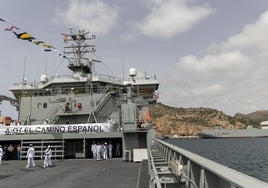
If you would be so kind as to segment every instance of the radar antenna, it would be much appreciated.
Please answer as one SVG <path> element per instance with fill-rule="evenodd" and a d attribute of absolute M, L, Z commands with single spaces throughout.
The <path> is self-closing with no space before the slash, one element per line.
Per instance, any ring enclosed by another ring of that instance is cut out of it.
<path fill-rule="evenodd" d="M 96 51 L 95 46 L 94 44 L 87 44 L 86 41 L 92 40 L 96 38 L 95 34 L 90 36 L 91 37 L 86 36 L 91 32 L 87 32 L 84 30 L 79 30 L 77 34 L 73 33 L 72 28 L 69 28 L 70 32 L 71 33 L 67 34 L 61 33 L 64 37 L 64 42 L 67 43 L 72 43 L 71 45 L 64 47 L 64 55 L 65 53 L 67 58 L 70 53 L 74 57 L 70 58 L 67 59 L 69 59 L 69 63 L 68 68 L 72 70 L 75 73 L 87 74 L 91 74 L 92 72 L 92 65 L 93 61 L 85 56 L 86 54 L 95 52 Z"/>

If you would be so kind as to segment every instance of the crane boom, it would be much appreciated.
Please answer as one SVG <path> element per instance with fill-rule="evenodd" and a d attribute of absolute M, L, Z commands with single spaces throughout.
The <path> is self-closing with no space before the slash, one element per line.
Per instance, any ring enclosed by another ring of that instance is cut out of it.
<path fill-rule="evenodd" d="M 18 100 L 8 97 L 4 95 L 0 95 L 0 103 L 4 100 L 9 101 L 11 105 L 17 107 L 18 109 Z"/>

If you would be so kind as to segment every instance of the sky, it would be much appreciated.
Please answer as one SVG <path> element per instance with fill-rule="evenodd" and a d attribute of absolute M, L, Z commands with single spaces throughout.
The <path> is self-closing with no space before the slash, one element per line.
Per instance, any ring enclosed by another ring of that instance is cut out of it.
<path fill-rule="evenodd" d="M 15 83 L 20 83 L 24 77 L 30 82 L 39 81 L 41 75 L 72 74 L 67 67 L 68 62 L 54 52 L 44 52 L 43 47 L 30 42 L 17 39 L 13 33 L 4 29 L 13 25 L 39 40 L 44 41 L 62 51 L 64 46 L 62 33 L 68 33 L 70 28 L 75 31 L 84 29 L 97 36 L 94 42 L 97 51 L 91 57 L 103 61 L 95 66 L 96 72 L 118 76 L 126 75 L 130 68 L 136 68 L 140 74 L 155 75 L 160 83 L 159 90 L 159 102 L 170 106 L 184 108 L 213 108 L 232 116 L 239 112 L 245 114 L 260 110 L 268 110 L 268 73 L 268 0 L 226 0 L 222 1 L 216 0 L 49 0 L 45 1 L 37 0 L 0 0 L 0 16 L 5 22 L 0 21 L 0 37 L 1 65 L 0 94 L 14 97 L 8 89 Z M 16 119 L 17 114 L 15 108 L 5 101 L 0 106 L 1 115 L 8 115 Z"/>

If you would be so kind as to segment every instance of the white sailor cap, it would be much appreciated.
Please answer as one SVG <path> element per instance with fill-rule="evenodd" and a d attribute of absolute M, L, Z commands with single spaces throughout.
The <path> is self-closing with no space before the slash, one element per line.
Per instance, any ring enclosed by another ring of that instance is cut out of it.
<path fill-rule="evenodd" d="M 48 149 L 49 148 L 52 146 L 48 145 Z"/>

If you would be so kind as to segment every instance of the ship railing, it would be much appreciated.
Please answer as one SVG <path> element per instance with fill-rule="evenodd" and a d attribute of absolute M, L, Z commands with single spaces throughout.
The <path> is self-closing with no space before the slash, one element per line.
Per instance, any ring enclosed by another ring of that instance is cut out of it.
<path fill-rule="evenodd" d="M 255 187 L 262 188 L 268 188 L 268 183 L 262 181 L 230 168 L 208 159 L 193 153 L 181 148 L 168 143 L 162 140 L 155 139 L 152 144 L 148 146 L 148 156 L 150 183 L 151 187 L 159 188 L 164 187 L 202 188 L 251 188 Z"/>
<path fill-rule="evenodd" d="M 64 95 L 73 94 L 77 94 L 75 95 L 81 94 L 79 95 L 87 94 L 91 93 L 91 92 L 90 88 L 83 87 L 79 86 L 80 87 L 74 86 L 70 86 L 67 88 L 51 88 L 35 89 L 32 87 L 30 87 L 26 89 L 21 93 L 19 93 L 23 96 L 34 96 L 32 97 L 39 96 L 54 96 L 60 94 Z M 93 88 L 93 93 L 96 94 L 101 94 L 105 93 L 105 91 L 106 87 L 101 86 L 97 86 L 99 87 Z M 119 89 L 117 87 L 113 87 L 112 86 L 111 91 L 115 91 Z"/>
<path fill-rule="evenodd" d="M 149 158 L 148 156 L 149 161 L 148 159 L 149 163 L 148 165 L 149 171 L 149 175 L 150 187 L 155 188 L 161 188 L 162 186 L 160 182 L 160 177 L 159 177 L 155 162 L 154 158 L 153 157 L 152 151 L 150 148 L 148 151 L 148 154 Z M 151 147 L 147 147 L 149 148 Z"/>
<path fill-rule="evenodd" d="M 93 77 L 97 77 L 111 80 L 120 81 L 132 81 L 133 78 L 129 77 L 124 78 L 122 77 L 113 76 L 109 75 L 101 74 L 94 73 L 93 75 L 92 73 Z M 71 75 L 57 75 L 50 77 L 48 80 L 48 82 L 50 82 L 56 79 L 61 78 L 73 78 L 73 76 Z M 135 80 L 145 80 L 143 79 L 152 80 L 156 80 L 156 76 L 155 75 L 153 76 L 149 76 L 143 77 L 145 76 L 139 76 L 135 77 Z M 18 86 L 25 85 L 26 83 L 24 82 L 22 83 L 14 83 L 14 86 Z M 35 85 L 39 83 L 35 82 L 27 82 L 28 85 L 29 84 L 34 86 Z"/>
<path fill-rule="evenodd" d="M 64 109 L 61 105 L 58 105 L 54 106 L 41 120 L 37 120 L 39 121 L 39 124 L 45 124 L 43 123 L 51 124 L 55 124 L 55 123 L 59 117 L 58 116 L 58 112 L 61 108 L 61 111 L 64 111 Z"/>
<path fill-rule="evenodd" d="M 100 110 L 106 103 L 111 97 L 110 93 L 104 93 L 106 94 L 102 95 L 99 101 L 98 105 L 94 106 L 93 109 L 94 113 L 98 113 Z"/>
<path fill-rule="evenodd" d="M 94 73 L 96 74 L 93 74 L 93 76 L 103 78 L 107 78 L 112 80 L 123 81 L 133 81 L 133 78 L 131 77 L 123 77 L 125 78 L 113 76 L 101 74 Z M 156 80 L 156 75 L 152 76 L 137 76 L 136 75 L 135 80 L 145 80 L 143 79 L 152 80 Z"/>

